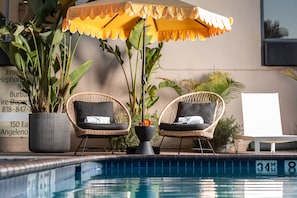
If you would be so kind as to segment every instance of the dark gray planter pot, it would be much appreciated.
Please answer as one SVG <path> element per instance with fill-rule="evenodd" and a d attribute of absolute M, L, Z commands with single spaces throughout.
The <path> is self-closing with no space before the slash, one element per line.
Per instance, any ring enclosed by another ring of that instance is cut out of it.
<path fill-rule="evenodd" d="M 136 152 L 139 147 L 140 146 L 130 146 L 132 147 L 127 147 L 126 150 L 126 154 L 138 154 Z M 160 154 L 160 148 L 155 146 L 153 146 L 154 155 L 155 154 Z"/>
<path fill-rule="evenodd" d="M 135 126 L 135 130 L 136 134 L 140 141 L 139 145 L 136 151 L 137 154 L 144 154 L 151 155 L 155 154 L 153 148 L 150 143 L 150 139 L 151 140 L 153 136 L 155 131 L 155 127 L 153 126 Z"/>
<path fill-rule="evenodd" d="M 33 113 L 29 115 L 29 147 L 30 151 L 35 152 L 47 153 L 54 152 L 66 152 L 70 150 L 70 123 L 66 114 L 67 113 Z"/>

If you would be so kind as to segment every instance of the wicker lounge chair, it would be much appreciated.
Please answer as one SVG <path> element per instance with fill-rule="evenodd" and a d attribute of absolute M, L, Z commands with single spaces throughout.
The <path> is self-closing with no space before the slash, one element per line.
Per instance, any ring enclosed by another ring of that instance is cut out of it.
<path fill-rule="evenodd" d="M 178 153 L 180 153 L 183 138 L 197 138 L 200 146 L 200 151 L 202 154 L 204 150 L 210 150 L 215 153 L 209 141 L 213 138 L 214 131 L 218 122 L 223 115 L 225 108 L 225 104 L 223 99 L 218 94 L 210 92 L 202 91 L 200 92 L 196 92 L 183 95 L 178 97 L 168 104 L 161 113 L 159 119 L 158 123 L 159 127 L 159 135 L 163 137 L 159 146 L 161 149 L 161 146 L 165 137 L 175 137 L 180 138 L 180 142 L 179 149 Z M 203 123 L 187 123 L 187 124 L 179 122 L 178 117 L 182 117 L 184 116 L 188 117 L 195 116 L 200 116 L 204 119 Z M 209 148 L 203 148 L 200 140 L 205 140 L 208 142 Z"/>
<path fill-rule="evenodd" d="M 131 125 L 131 118 L 128 110 L 120 101 L 113 97 L 109 95 L 101 93 L 91 92 L 83 92 L 72 95 L 69 99 L 66 104 L 66 111 L 75 131 L 77 137 L 83 138 L 82 139 L 76 149 L 75 154 L 81 149 L 81 154 L 90 147 L 87 147 L 87 142 L 89 138 L 100 138 L 123 137 L 127 135 L 130 129 Z M 105 122 L 108 117 L 109 123 L 104 123 L 100 122 L 92 123 L 81 120 L 86 117 L 91 118 L 104 118 Z"/>

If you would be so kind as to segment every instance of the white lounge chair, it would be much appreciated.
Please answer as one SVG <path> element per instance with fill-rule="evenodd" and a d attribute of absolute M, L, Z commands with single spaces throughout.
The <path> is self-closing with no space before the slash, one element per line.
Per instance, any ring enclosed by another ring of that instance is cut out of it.
<path fill-rule="evenodd" d="M 278 93 L 242 93 L 242 105 L 243 121 L 244 135 L 235 135 L 235 148 L 238 153 L 238 145 L 240 139 L 254 141 L 255 145 L 255 152 L 258 153 L 260 152 L 260 142 L 267 143 L 271 143 L 271 152 L 275 152 L 275 143 L 280 143 L 297 141 L 297 135 L 283 135 L 282 128 Z"/>

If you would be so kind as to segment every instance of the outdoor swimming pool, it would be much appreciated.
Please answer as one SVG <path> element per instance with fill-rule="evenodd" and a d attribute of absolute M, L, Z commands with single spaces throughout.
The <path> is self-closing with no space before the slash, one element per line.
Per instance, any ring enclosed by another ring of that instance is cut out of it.
<path fill-rule="evenodd" d="M 202 156 L 146 156 L 136 155 L 134 156 L 123 156 L 113 157 L 91 162 L 85 162 L 56 168 L 14 177 L 5 178 L 0 181 L 0 187 L 1 197 L 96 197 L 139 197 L 143 198 L 166 197 L 260 197 L 296 197 L 297 193 L 296 185 L 297 179 L 297 157 L 267 155 L 269 156 L 249 156 L 236 158 L 227 156 L 208 155 Z"/>

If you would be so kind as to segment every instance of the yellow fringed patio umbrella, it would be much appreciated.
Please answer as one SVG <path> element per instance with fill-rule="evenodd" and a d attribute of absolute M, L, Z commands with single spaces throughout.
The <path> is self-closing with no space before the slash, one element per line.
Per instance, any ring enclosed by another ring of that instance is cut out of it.
<path fill-rule="evenodd" d="M 233 19 L 208 11 L 197 6 L 193 5 L 177 0 L 99 0 L 71 7 L 70 7 L 65 18 L 62 26 L 63 32 L 68 30 L 72 33 L 78 32 L 87 35 L 101 39 L 110 39 L 114 40 L 120 38 L 122 41 L 128 39 L 131 31 L 135 26 L 139 19 L 145 19 L 145 24 L 143 30 L 143 40 L 145 41 L 145 35 L 151 35 L 151 42 L 157 41 L 159 42 L 173 40 L 184 40 L 188 39 L 193 41 L 198 39 L 203 40 L 230 31 Z M 142 82 L 145 83 L 145 60 L 142 60 Z M 145 51 L 146 47 L 144 41 L 142 53 L 144 58 L 146 53 Z M 144 96 L 144 84 L 142 84 L 142 96 Z M 142 101 L 142 107 L 144 107 L 144 101 Z M 146 27 L 148 27 L 148 31 L 146 33 Z M 144 116 L 142 113 L 142 122 Z"/>

